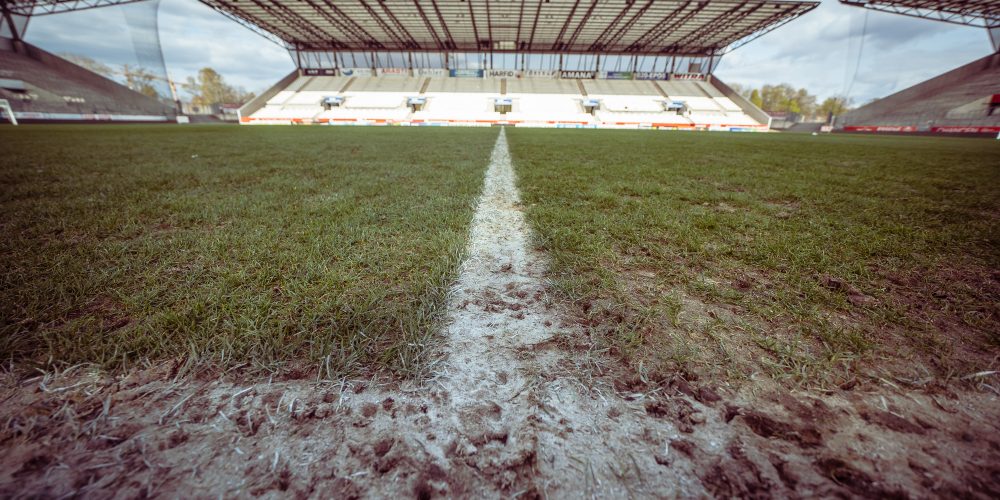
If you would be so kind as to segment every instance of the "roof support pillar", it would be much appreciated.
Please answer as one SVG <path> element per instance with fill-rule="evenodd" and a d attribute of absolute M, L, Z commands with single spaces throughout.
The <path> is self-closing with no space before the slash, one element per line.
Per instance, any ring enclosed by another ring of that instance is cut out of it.
<path fill-rule="evenodd" d="M 16 42 L 22 41 L 26 32 L 30 16 L 14 13 L 6 1 L 0 0 L 0 32 L 11 38 Z"/>

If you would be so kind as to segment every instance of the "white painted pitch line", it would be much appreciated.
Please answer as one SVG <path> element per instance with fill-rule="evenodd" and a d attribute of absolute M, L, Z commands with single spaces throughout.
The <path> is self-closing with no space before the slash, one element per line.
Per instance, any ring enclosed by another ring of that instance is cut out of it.
<path fill-rule="evenodd" d="M 450 401 L 439 412 L 444 417 L 437 428 L 439 446 L 454 441 L 460 453 L 472 460 L 496 463 L 528 453 L 536 457 L 534 482 L 547 485 L 553 498 L 576 498 L 588 496 L 698 496 L 699 489 L 680 471 L 667 471 L 653 460 L 663 441 L 651 445 L 642 439 L 651 425 L 666 433 L 672 427 L 648 420 L 626 402 L 610 395 L 597 397 L 570 374 L 553 375 L 566 353 L 531 348 L 569 330 L 557 307 L 547 307 L 545 281 L 546 261 L 544 255 L 532 250 L 530 231 L 521 204 L 505 132 L 502 128 L 491 155 L 483 188 L 470 228 L 466 259 L 448 301 L 446 334 L 448 359 L 439 381 Z M 626 455 L 644 484 L 634 484 L 638 477 L 617 477 Z M 508 436 L 501 447 L 476 438 L 486 435 Z M 618 416 L 613 419 L 608 416 L 612 406 Z M 441 459 L 445 451 L 439 448 L 434 454 Z M 583 469 L 577 467 L 583 459 L 589 465 Z"/>
<path fill-rule="evenodd" d="M 446 382 L 457 404 L 463 399 L 472 404 L 486 400 L 505 399 L 503 393 L 516 389 L 515 375 L 519 372 L 518 361 L 509 349 L 545 340 L 552 334 L 548 325 L 557 323 L 552 314 L 537 297 L 544 289 L 544 263 L 539 255 L 530 249 L 530 231 L 520 205 L 520 199 L 506 138 L 505 129 L 501 129 L 492 152 L 490 163 L 485 175 L 483 191 L 471 224 L 466 255 L 457 282 L 450 295 L 448 305 L 449 375 Z"/>

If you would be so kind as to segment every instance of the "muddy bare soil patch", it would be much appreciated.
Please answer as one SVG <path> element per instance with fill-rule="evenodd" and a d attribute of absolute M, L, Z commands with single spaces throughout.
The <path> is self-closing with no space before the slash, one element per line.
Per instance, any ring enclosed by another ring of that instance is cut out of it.
<path fill-rule="evenodd" d="M 701 388 L 676 377 L 615 389 L 612 377 L 575 372 L 574 352 L 554 344 L 540 349 L 539 358 L 564 358 L 538 377 L 522 403 L 513 408 L 486 403 L 476 406 L 432 383 L 419 386 L 380 386 L 367 382 L 341 383 L 285 382 L 246 384 L 215 380 L 170 380 L 168 367 L 154 368 L 119 378 L 78 370 L 64 375 L 24 379 L 6 378 L 0 420 L 0 496 L 155 496 L 376 497 L 507 497 L 517 495 L 560 498 L 582 495 L 651 496 L 700 495 L 753 497 L 796 496 L 918 497 L 936 495 L 988 498 L 1000 495 L 1000 406 L 996 397 L 981 393 L 919 393 L 874 387 L 827 394 L 770 393 L 754 398 Z M 572 414 L 572 408 L 589 408 L 589 415 Z M 454 412 L 456 399 L 463 401 L 461 412 Z"/>

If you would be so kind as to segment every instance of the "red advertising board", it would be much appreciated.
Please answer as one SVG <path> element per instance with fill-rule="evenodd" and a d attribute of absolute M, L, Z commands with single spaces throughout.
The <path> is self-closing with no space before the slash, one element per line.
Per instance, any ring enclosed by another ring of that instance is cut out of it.
<path fill-rule="evenodd" d="M 845 126 L 843 130 L 850 132 L 893 132 L 897 133 L 902 132 L 917 132 L 917 127 L 913 126 Z"/>
<path fill-rule="evenodd" d="M 989 133 L 993 134 L 1000 133 L 1000 127 L 990 126 L 944 126 L 942 127 L 932 127 L 931 131 L 935 133 Z"/>
<path fill-rule="evenodd" d="M 1000 133 L 1000 126 L 940 126 L 930 128 L 929 132 L 933 133 L 952 134 L 996 134 Z M 918 132 L 917 126 L 845 126 L 843 131 L 850 132 L 858 132 L 909 133 Z"/>

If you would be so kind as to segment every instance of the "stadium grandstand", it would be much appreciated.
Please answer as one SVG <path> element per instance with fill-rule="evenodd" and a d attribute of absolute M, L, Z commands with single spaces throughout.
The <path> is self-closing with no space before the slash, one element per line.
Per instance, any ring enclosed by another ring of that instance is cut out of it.
<path fill-rule="evenodd" d="M 6 101 L 19 122 L 160 122 L 176 121 L 175 109 L 168 103 L 132 90 L 116 82 L 25 42 L 23 38 L 31 17 L 110 5 L 117 2 L 85 1 L 22 1 L 0 0 L 0 100 Z M 6 111 L 0 109 L 0 115 L 6 118 Z"/>
<path fill-rule="evenodd" d="M 817 2 L 708 0 L 698 1 L 606 1 L 552 0 L 538 1 L 440 0 L 424 2 L 331 2 L 203 0 L 207 5 L 288 49 L 297 69 L 239 110 L 241 124 L 276 124 L 517 125 L 559 127 L 656 128 L 748 131 L 769 129 L 770 117 L 712 75 L 723 55 L 815 8 Z M 20 119 L 167 121 L 174 112 L 167 106 L 22 42 L 29 17 L 113 5 L 140 3 L 133 0 L 2 0 L 2 49 L 3 93 Z M 157 34 L 153 34 L 156 57 L 154 67 L 163 65 Z"/>
<path fill-rule="evenodd" d="M 203 0 L 208 5 L 288 49 L 298 68 L 240 110 L 243 124 L 288 124 L 511 125 L 556 127 L 651 128 L 766 131 L 771 118 L 712 75 L 724 54 L 813 9 L 818 3 L 799 1 L 601 1 L 557 0 L 535 1 L 442 0 L 423 2 L 328 2 Z"/>
<path fill-rule="evenodd" d="M 1000 135 L 1000 0 L 947 0 L 935 1 L 913 0 L 878 0 L 866 1 L 840 0 L 845 4 L 943 22 L 985 28 L 990 38 L 995 53 L 851 111 L 844 115 L 838 125 L 842 131 L 868 133 L 932 133 L 986 135 Z"/>

